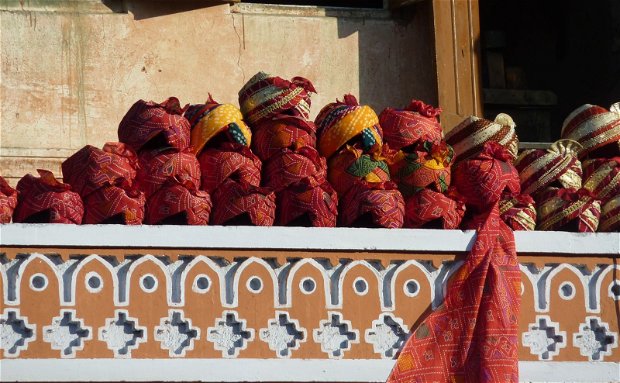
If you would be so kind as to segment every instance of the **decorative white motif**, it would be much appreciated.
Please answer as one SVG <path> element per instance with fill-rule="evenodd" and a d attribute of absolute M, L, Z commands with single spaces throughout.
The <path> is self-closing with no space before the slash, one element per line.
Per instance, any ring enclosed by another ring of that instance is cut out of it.
<path fill-rule="evenodd" d="M 342 314 L 329 311 L 327 320 L 320 321 L 319 328 L 313 330 L 313 338 L 315 342 L 321 344 L 321 350 L 329 355 L 329 359 L 341 359 L 346 351 L 350 350 L 352 343 L 359 343 L 359 331 L 352 328 L 351 322 L 347 320 L 342 320 Z"/>
<path fill-rule="evenodd" d="M 614 279 L 610 284 L 608 288 L 608 296 L 613 299 L 617 301 L 620 300 L 620 280 L 616 279 Z"/>
<path fill-rule="evenodd" d="M 36 337 L 36 325 L 29 325 L 26 317 L 20 317 L 18 309 L 5 309 L 4 313 L 0 316 L 0 349 L 4 349 L 4 357 L 10 358 L 13 357 L 18 357 L 20 352 L 27 349 L 29 342 L 33 341 Z"/>
<path fill-rule="evenodd" d="M 84 346 L 84 342 L 92 339 L 92 327 L 88 326 L 84 326 L 83 320 L 79 318 L 75 318 L 76 313 L 75 310 L 63 309 L 58 317 L 53 317 L 51 325 L 43 327 L 43 340 L 51 344 L 52 349 L 61 351 L 61 358 L 75 358 L 77 350 L 82 350 Z"/>
<path fill-rule="evenodd" d="M 388 313 L 381 313 L 379 319 L 372 321 L 372 327 L 365 332 L 365 340 L 373 345 L 373 349 L 375 353 L 380 354 L 383 359 L 391 359 L 404 343 L 408 337 L 408 329 L 401 319 L 395 317 Z"/>
<path fill-rule="evenodd" d="M 306 330 L 299 325 L 299 321 L 290 318 L 289 313 L 277 311 L 275 319 L 268 321 L 268 327 L 259 330 L 259 336 L 261 340 L 269 344 L 269 348 L 276 352 L 277 358 L 287 358 L 291 356 L 291 350 L 297 350 L 302 342 L 306 341 Z"/>
<path fill-rule="evenodd" d="M 559 323 L 551 321 L 550 317 L 546 315 L 537 315 L 535 323 L 528 324 L 528 331 L 522 334 L 522 342 L 524 346 L 529 347 L 532 354 L 537 355 L 539 360 L 552 360 L 554 356 L 558 355 L 561 348 L 566 348 L 566 331 L 559 331 Z"/>
<path fill-rule="evenodd" d="M 140 343 L 146 342 L 147 338 L 147 334 L 146 327 L 138 326 L 138 320 L 129 316 L 127 310 L 115 310 L 115 318 L 107 318 L 105 322 L 106 324 L 98 329 L 98 339 L 107 343 L 108 348 L 113 351 L 116 358 L 130 358 L 132 350 L 137 349 Z"/>
<path fill-rule="evenodd" d="M 254 339 L 254 329 L 246 329 L 246 320 L 237 318 L 237 312 L 225 310 L 221 318 L 216 319 L 215 323 L 215 327 L 209 327 L 207 330 L 207 340 L 213 343 L 216 350 L 222 351 L 222 356 L 226 358 L 234 358 L 238 356 L 240 351 L 247 348 L 247 343 Z"/>
<path fill-rule="evenodd" d="M 593 316 L 586 317 L 585 323 L 580 324 L 579 331 L 573 335 L 573 344 L 580 349 L 580 354 L 588 357 L 590 361 L 603 361 L 605 356 L 611 355 L 612 349 L 618 347 L 618 333 L 609 331 L 609 325 L 597 317 Z"/>
<path fill-rule="evenodd" d="M 185 320 L 182 310 L 169 310 L 169 316 L 160 319 L 160 326 L 154 328 L 154 339 L 160 342 L 161 348 L 169 351 L 169 357 L 184 357 L 187 350 L 193 350 L 194 344 L 194 339 L 199 339 L 200 329 L 192 327 L 191 319 Z"/>

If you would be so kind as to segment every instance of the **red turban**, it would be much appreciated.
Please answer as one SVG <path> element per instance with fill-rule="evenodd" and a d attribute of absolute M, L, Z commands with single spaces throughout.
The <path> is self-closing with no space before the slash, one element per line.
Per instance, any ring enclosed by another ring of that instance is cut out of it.
<path fill-rule="evenodd" d="M 303 147 L 295 150 L 284 149 L 280 153 L 273 156 L 264 164 L 264 176 L 263 185 L 277 191 L 281 190 L 292 184 L 300 181 L 306 178 L 311 178 L 315 184 L 320 184 L 325 180 L 327 168 L 325 158 L 320 156 L 316 149 L 309 147 Z"/>
<path fill-rule="evenodd" d="M 601 208 L 600 201 L 596 199 L 591 192 L 584 188 L 580 189 L 568 188 L 563 189 L 552 187 L 548 187 L 540 196 L 537 202 L 539 223 L 537 230 L 567 231 L 586 232 L 594 232 L 597 230 L 601 213 Z"/>
<path fill-rule="evenodd" d="M 179 152 L 179 151 L 167 149 L 144 151 L 140 153 L 139 158 L 140 165 L 137 175 L 136 183 L 140 189 L 144 192 L 147 199 L 166 183 L 169 180 L 175 180 L 180 183 L 191 182 L 197 186 L 200 182 L 201 174 L 200 165 L 194 154 L 187 150 Z"/>
<path fill-rule="evenodd" d="M 620 157 L 608 159 L 598 159 L 586 160 L 583 164 L 584 180 L 583 187 L 589 190 L 594 194 L 595 198 L 605 203 L 611 198 L 613 198 L 620 193 Z"/>
<path fill-rule="evenodd" d="M 433 107 L 417 100 L 412 100 L 408 107 L 402 110 L 387 108 L 379 115 L 379 121 L 383 131 L 385 141 L 393 150 L 399 150 L 405 147 L 413 145 L 421 141 L 432 141 L 437 142 L 442 140 L 443 136 L 443 131 L 438 119 L 441 109 Z"/>
<path fill-rule="evenodd" d="M 278 193 L 276 225 L 280 225 L 318 227 L 335 227 L 338 212 L 337 203 L 337 194 L 327 181 L 317 186 L 307 178 L 302 181 L 288 187 Z"/>
<path fill-rule="evenodd" d="M 537 215 L 535 204 L 531 196 L 524 194 L 520 194 L 515 196 L 505 196 L 500 200 L 499 207 L 500 218 L 514 230 L 525 230 L 530 231 L 535 230 Z"/>
<path fill-rule="evenodd" d="M 360 182 L 357 186 L 352 188 L 340 198 L 339 205 L 339 221 L 341 226 L 352 227 L 401 228 L 403 224 L 405 208 L 405 204 L 402 196 L 393 182 L 375 183 Z"/>
<path fill-rule="evenodd" d="M 428 189 L 424 189 L 406 198 L 404 227 L 409 228 L 430 228 L 457 229 L 462 221 L 466 208 L 464 203 L 460 200 L 451 198 L 447 195 Z"/>
<path fill-rule="evenodd" d="M 262 164 L 258 157 L 247 147 L 243 145 L 234 143 L 223 143 L 219 148 L 207 148 L 202 151 L 198 158 L 202 175 L 201 188 L 209 193 L 213 193 L 225 180 L 231 178 L 236 181 L 248 184 L 254 186 L 260 186 Z"/>
<path fill-rule="evenodd" d="M 283 149 L 293 149 L 307 146 L 316 147 L 316 128 L 313 122 L 294 116 L 278 115 L 255 126 L 252 148 L 255 154 L 263 161 L 278 153 Z"/>
<path fill-rule="evenodd" d="M 611 157 L 620 155 L 620 150 L 619 146 L 620 138 L 620 103 L 616 103 L 608 110 L 597 105 L 585 104 L 576 109 L 564 120 L 561 133 L 562 138 L 572 139 L 579 142 L 582 146 L 579 155 L 580 158 L 591 157 Z"/>
<path fill-rule="evenodd" d="M 84 206 L 85 210 L 83 224 L 115 224 L 138 225 L 142 224 L 144 217 L 144 212 L 145 198 L 144 193 L 136 189 L 126 189 L 115 186 L 104 186 L 84 197 Z"/>
<path fill-rule="evenodd" d="M 606 203 L 604 203 L 601 209 L 601 214 L 600 223 L 598 227 L 598 231 L 605 232 L 616 232 L 620 231 L 620 194 L 617 194 L 613 197 L 608 199 Z"/>
<path fill-rule="evenodd" d="M 151 196 L 147 202 L 146 207 L 146 218 L 145 222 L 149 224 L 176 224 L 199 225 L 207 225 L 209 221 L 212 205 L 210 196 L 207 192 L 199 190 L 192 184 L 188 182 L 184 185 L 174 182 L 170 182 L 164 186 Z"/>
<path fill-rule="evenodd" d="M 347 145 L 336 154 L 330 158 L 327 173 L 329 181 L 340 196 L 344 195 L 350 188 L 360 182 L 379 183 L 390 181 L 390 174 L 387 162 L 382 157 L 378 157 L 368 154 L 364 154 L 363 150 Z"/>
<path fill-rule="evenodd" d="M 275 194 L 270 189 L 257 187 L 251 185 L 239 183 L 228 178 L 218 187 L 212 195 L 213 203 L 213 211 L 211 217 L 211 225 L 241 225 L 272 226 L 275 218 L 276 200 Z"/>
<path fill-rule="evenodd" d="M 0 176 L 0 224 L 9 223 L 13 214 L 13 212 L 17 204 L 17 191 L 11 187 L 9 185 L 4 178 Z"/>

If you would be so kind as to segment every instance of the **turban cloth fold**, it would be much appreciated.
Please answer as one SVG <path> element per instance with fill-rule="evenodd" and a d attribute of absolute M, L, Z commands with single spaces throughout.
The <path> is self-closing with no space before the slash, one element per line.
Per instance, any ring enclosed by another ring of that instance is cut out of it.
<path fill-rule="evenodd" d="M 462 161 L 481 153 L 486 142 L 495 142 L 506 148 L 511 155 L 512 160 L 517 159 L 518 149 L 518 139 L 515 128 L 517 126 L 509 115 L 501 113 L 496 116 L 495 121 L 492 121 L 473 116 L 467 118 L 447 133 L 445 139 L 449 145 L 453 146 L 456 156 L 456 162 Z"/>
<path fill-rule="evenodd" d="M 175 182 L 169 182 L 149 198 L 146 204 L 146 218 L 145 222 L 149 224 L 163 224 L 206 225 L 208 224 L 212 206 L 210 195 L 204 191 L 198 190 L 196 186 L 189 182 L 182 184 Z"/>
<path fill-rule="evenodd" d="M 225 142 L 232 142 L 247 146 L 250 146 L 251 140 L 251 133 L 250 129 L 243 120 L 243 116 L 237 107 L 230 104 L 218 104 L 209 94 L 209 99 L 203 104 L 192 105 L 186 108 L 184 115 L 189 121 L 191 129 L 191 144 L 193 152 L 198 155 L 208 142 L 213 140 L 218 134 L 223 133 Z"/>
<path fill-rule="evenodd" d="M 81 198 L 78 193 L 71 191 L 70 185 L 59 182 L 50 171 L 38 169 L 39 177 L 28 174 L 21 178 L 16 187 L 18 194 L 18 203 L 14 211 L 13 220 L 16 223 L 54 223 L 81 224 L 84 213 L 84 206 Z"/>
<path fill-rule="evenodd" d="M 316 93 L 315 89 L 310 81 L 302 77 L 295 77 L 288 81 L 276 76 L 271 75 L 263 72 L 259 72 L 248 81 L 239 92 L 239 102 L 241 110 L 247 122 L 252 126 L 279 114 L 284 114 L 297 116 L 308 119 L 311 104 L 310 97 L 310 93 Z"/>
<path fill-rule="evenodd" d="M 564 120 L 561 133 L 561 138 L 571 139 L 580 143 L 583 146 L 579 153 L 579 158 L 592 157 L 612 157 L 620 155 L 620 149 L 618 143 L 620 139 L 620 103 L 616 103 L 608 110 L 599 106 L 588 104 L 583 105 L 575 110 Z"/>
<path fill-rule="evenodd" d="M 441 108 L 435 108 L 420 101 L 416 100 L 412 100 L 408 107 L 403 110 L 388 108 L 382 111 L 379 117 L 379 122 L 384 134 L 384 140 L 393 150 L 399 150 L 405 147 L 413 145 L 421 141 L 441 141 L 443 138 L 443 131 L 437 117 L 441 112 Z"/>
<path fill-rule="evenodd" d="M 276 224 L 284 226 L 329 227 L 336 227 L 338 212 L 337 195 L 335 191 L 327 181 L 317 185 L 307 178 L 299 182 L 284 189 L 277 194 Z"/>
<path fill-rule="evenodd" d="M 473 207 L 475 211 L 479 213 L 499 202 L 505 190 L 510 195 L 520 194 L 519 174 L 511 163 L 512 155 L 504 147 L 494 142 L 489 142 L 484 145 L 483 151 L 475 157 L 459 163 L 452 173 L 452 180 L 458 191 L 465 199 L 467 205 Z"/>
<path fill-rule="evenodd" d="M 241 225 L 272 226 L 275 218 L 276 202 L 276 197 L 274 192 L 267 188 L 255 187 L 251 185 L 236 182 L 230 179 L 226 179 L 223 184 L 218 187 L 212 195 L 213 203 L 213 209 L 211 217 L 211 225 Z"/>
<path fill-rule="evenodd" d="M 596 199 L 588 189 L 560 188 L 548 187 L 541 195 L 537 202 L 538 209 L 537 212 L 539 219 L 538 230 L 593 232 L 597 230 L 601 213 L 600 201 Z"/>
<path fill-rule="evenodd" d="M 17 191 L 11 187 L 8 183 L 4 178 L 0 176 L 0 224 L 10 223 L 14 210 L 17 204 Z"/>
<path fill-rule="evenodd" d="M 382 157 L 378 157 L 368 154 L 364 154 L 363 150 L 347 145 L 331 158 L 330 157 L 327 173 L 329 182 L 334 188 L 340 196 L 344 195 L 348 190 L 359 182 L 380 183 L 390 181 L 390 174 L 388 164 Z"/>
<path fill-rule="evenodd" d="M 523 230 L 530 231 L 535 230 L 537 215 L 535 204 L 531 196 L 524 194 L 520 194 L 515 196 L 505 196 L 500 200 L 499 207 L 500 218 L 513 229 L 511 230 Z"/>
<path fill-rule="evenodd" d="M 104 186 L 84 197 L 84 218 L 82 223 L 87 224 L 103 224 L 105 223 L 114 224 L 139 225 L 143 223 L 144 218 L 145 198 L 144 193 L 136 189 L 127 189 L 116 186 Z"/>
<path fill-rule="evenodd" d="M 341 197 L 339 201 L 339 207 L 340 209 L 338 218 L 341 226 L 350 227 L 402 228 L 404 221 L 405 204 L 401 193 L 397 189 L 396 185 L 392 182 L 374 183 L 360 182 Z"/>
<path fill-rule="evenodd" d="M 132 106 L 123 118 L 119 125 L 118 132 L 119 141 L 123 142 L 138 151 L 144 147 L 149 149 L 166 147 L 181 150 L 188 148 L 190 144 L 190 125 L 186 118 L 182 116 L 183 111 L 177 98 L 171 97 L 166 100 L 162 103 L 157 103 L 150 101 L 139 100 Z"/>
<path fill-rule="evenodd" d="M 321 157 L 317 151 L 311 147 L 303 147 L 295 150 L 284 149 L 279 154 L 272 156 L 264 165 L 263 176 L 263 186 L 279 191 L 290 185 L 300 181 L 306 178 L 312 179 L 315 184 L 321 184 L 326 178 L 327 167 L 325 158 Z"/>
<path fill-rule="evenodd" d="M 620 193 L 620 157 L 616 157 L 609 159 L 597 159 L 587 160 L 583 162 L 584 179 L 584 183 L 583 187 L 591 191 L 596 199 L 600 200 L 604 205 L 608 199 L 613 198 Z"/>
<path fill-rule="evenodd" d="M 598 231 L 605 232 L 616 232 L 620 231 L 620 194 L 617 194 L 613 197 L 608 199 L 606 203 L 604 203 L 601 209 L 601 216 Z"/>
<path fill-rule="evenodd" d="M 282 150 L 299 148 L 305 146 L 316 147 L 316 128 L 313 122 L 294 116 L 278 115 L 257 125 L 254 131 L 254 138 L 252 144 L 252 151 L 263 161 L 265 161 Z"/>
<path fill-rule="evenodd" d="M 166 183 L 169 180 L 173 179 L 181 183 L 191 182 L 195 185 L 200 184 L 201 174 L 200 165 L 195 155 L 188 150 L 182 151 L 181 152 L 167 149 L 161 150 L 148 150 L 139 154 L 139 168 L 137 174 L 136 183 L 140 189 L 145 193 L 147 199 Z"/>
<path fill-rule="evenodd" d="M 72 190 L 84 197 L 104 186 L 119 186 L 126 189 L 132 186 L 135 178 L 138 159 L 136 153 L 128 146 L 122 143 L 111 142 L 104 145 L 103 150 L 87 145 L 71 156 L 62 163 L 63 181 L 71 186 Z"/>
<path fill-rule="evenodd" d="M 452 148 L 443 141 L 439 142 L 424 141 L 419 143 L 413 152 L 407 153 L 400 150 L 392 155 L 388 160 L 390 172 L 393 181 L 398 184 L 400 190 L 405 196 L 409 196 L 422 189 L 429 187 L 438 192 L 442 193 L 448 190 L 451 179 L 451 165 L 454 159 L 454 152 Z"/>
<path fill-rule="evenodd" d="M 239 182 L 254 186 L 259 186 L 261 181 L 261 171 L 262 165 L 260 160 L 252 152 L 248 147 L 239 144 L 225 143 L 219 148 L 207 148 L 198 157 L 202 174 L 201 188 L 209 193 L 213 193 L 226 179 L 232 179 Z"/>
<path fill-rule="evenodd" d="M 331 157 L 335 153 L 347 143 L 352 144 L 355 138 L 360 146 L 365 152 L 374 153 L 380 153 L 382 148 L 383 143 L 382 132 L 377 115 L 369 106 L 363 105 L 359 105 L 356 98 L 350 94 L 344 96 L 344 102 L 337 101 L 329 104 L 322 108 L 315 120 L 318 131 L 318 148 L 321 155 L 327 158 Z"/>
<path fill-rule="evenodd" d="M 405 210 L 404 227 L 409 228 L 425 228 L 450 229 L 457 229 L 462 221 L 466 208 L 464 202 L 457 199 L 450 198 L 450 196 L 428 189 L 424 189 L 406 198 Z"/>
<path fill-rule="evenodd" d="M 555 186 L 567 188 L 580 188 L 582 184 L 582 167 L 577 154 L 581 147 L 576 141 L 570 140 L 560 140 L 552 144 L 548 150 L 535 149 L 527 150 L 521 153 L 515 164 L 520 176 L 522 193 L 534 195 L 540 192 L 549 186 Z"/>

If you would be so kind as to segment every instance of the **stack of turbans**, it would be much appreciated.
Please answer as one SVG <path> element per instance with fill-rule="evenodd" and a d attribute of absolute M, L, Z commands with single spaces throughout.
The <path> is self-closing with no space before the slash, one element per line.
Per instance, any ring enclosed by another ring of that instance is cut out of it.
<path fill-rule="evenodd" d="M 207 192 L 199 190 L 201 173 L 199 164 L 190 146 L 190 123 L 183 115 L 183 111 L 177 98 L 171 97 L 161 103 L 140 100 L 133 105 L 119 124 L 118 132 L 119 140 L 136 152 L 138 157 L 137 172 L 135 183 L 146 199 L 144 222 L 148 224 L 179 224 L 202 225 L 209 223 L 211 209 L 211 198 Z"/>
<path fill-rule="evenodd" d="M 386 108 L 378 117 L 384 133 L 385 143 L 384 154 L 387 158 L 390 173 L 406 200 L 405 227 L 414 228 L 433 228 L 454 229 L 458 228 L 465 212 L 465 206 L 462 199 L 450 188 L 451 176 L 451 166 L 454 160 L 454 149 L 443 140 L 443 131 L 438 119 L 441 110 L 414 99 L 405 109 Z"/>
<path fill-rule="evenodd" d="M 310 99 L 311 93 L 317 93 L 310 81 L 301 77 L 295 77 L 289 81 L 260 71 L 248 81 L 239 92 L 239 102 L 241 110 L 253 133 L 252 149 L 263 162 L 262 176 L 262 186 L 273 191 L 277 197 L 275 220 L 276 225 L 287 225 L 325 227 L 335 227 L 336 223 L 338 201 L 336 193 L 326 178 L 327 168 L 325 158 L 320 155 L 316 148 L 316 128 L 314 123 L 308 120 L 311 103 Z"/>
<path fill-rule="evenodd" d="M 238 108 L 233 105 L 219 103 L 210 96 L 204 104 L 196 104 L 188 107 L 185 114 L 191 126 L 191 142 L 194 153 L 198 156 L 199 166 L 202 172 L 201 188 L 211 194 L 214 202 L 211 223 L 218 225 L 232 224 L 241 225 L 272 226 L 275 208 L 275 197 L 271 191 L 260 187 L 262 162 L 249 148 L 252 139 L 251 132 Z"/>
<path fill-rule="evenodd" d="M 339 196 L 339 222 L 340 226 L 397 228 L 403 226 L 404 216 L 404 200 L 395 183 L 391 182 L 389 168 L 383 156 L 383 134 L 377 114 L 368 106 L 359 104 L 353 95 L 345 95 L 344 100 L 329 104 L 322 108 L 315 120 L 318 131 L 318 146 L 320 154 L 328 158 L 328 178 Z"/>

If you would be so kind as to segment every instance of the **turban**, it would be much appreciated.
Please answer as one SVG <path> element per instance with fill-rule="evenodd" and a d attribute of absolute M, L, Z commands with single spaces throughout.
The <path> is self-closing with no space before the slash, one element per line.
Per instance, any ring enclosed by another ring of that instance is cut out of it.
<path fill-rule="evenodd" d="M 387 108 L 379 114 L 379 122 L 383 132 L 385 142 L 389 144 L 392 149 L 398 150 L 424 140 L 429 141 L 441 141 L 443 137 L 443 131 L 437 117 L 441 112 L 441 108 L 435 108 L 420 101 L 416 100 L 412 100 L 408 107 L 402 110 Z"/>
<path fill-rule="evenodd" d="M 596 232 L 601 212 L 600 201 L 595 199 L 591 192 L 586 189 L 562 188 L 549 187 L 542 193 L 537 202 L 537 211 L 539 223 L 537 227 L 538 230 L 565 231 L 590 232 Z"/>
<path fill-rule="evenodd" d="M 399 228 L 403 226 L 405 208 L 405 204 L 402 195 L 397 189 L 395 184 L 391 182 L 375 183 L 360 182 L 357 186 L 350 189 L 339 201 L 339 221 L 341 226 L 352 227 Z"/>
<path fill-rule="evenodd" d="M 485 142 L 495 142 L 507 149 L 511 156 L 512 160 L 516 159 L 518 152 L 518 139 L 515 128 L 516 126 L 511 117 L 503 113 L 496 115 L 495 121 L 491 121 L 473 116 L 467 118 L 447 133 L 446 138 L 447 143 L 451 145 L 455 152 L 457 162 L 470 158 L 482 152 Z"/>
<path fill-rule="evenodd" d="M 218 104 L 209 94 L 209 98 L 205 104 L 198 104 L 187 107 L 184 116 L 188 119 L 191 129 L 191 145 L 195 154 L 199 154 L 206 144 L 220 133 L 224 133 L 225 141 L 232 142 L 247 146 L 250 146 L 251 138 L 251 132 L 249 128 L 243 120 L 243 116 L 237 107 L 230 104 Z"/>
<path fill-rule="evenodd" d="M 54 223 L 81 224 L 84 213 L 84 206 L 81 198 L 78 193 L 71 191 L 70 185 L 59 182 L 50 171 L 38 169 L 39 177 L 28 174 L 21 178 L 16 187 L 18 194 L 18 203 L 14 211 L 13 220 L 16 223 Z"/>
<path fill-rule="evenodd" d="M 310 93 L 316 93 L 315 89 L 310 81 L 302 77 L 294 77 L 290 82 L 279 77 L 275 77 L 263 72 L 259 72 L 248 81 L 239 92 L 239 103 L 243 114 L 250 125 L 253 125 L 279 114 L 284 114 L 297 116 L 308 118 L 311 104 L 310 97 Z"/>
<path fill-rule="evenodd" d="M 276 196 L 270 189 L 257 187 L 228 179 L 212 193 L 213 203 L 213 211 L 211 217 L 211 225 L 241 225 L 272 226 L 275 218 L 276 203 L 275 202 Z"/>
<path fill-rule="evenodd" d="M 406 198 L 404 227 L 409 228 L 430 228 L 457 229 L 462 221 L 466 208 L 464 203 L 458 199 L 454 199 L 447 195 L 428 189 L 424 189 Z"/>
<path fill-rule="evenodd" d="M 322 156 L 329 158 L 342 147 L 357 137 L 362 148 L 365 152 L 380 153 L 383 143 L 382 132 L 377 115 L 369 106 L 363 105 L 359 105 L 356 98 L 351 95 L 344 95 L 344 102 L 336 101 L 325 106 L 319 113 L 315 120 L 318 131 L 318 149 Z"/>
<path fill-rule="evenodd" d="M 72 190 L 85 197 L 99 188 L 106 186 L 120 186 L 124 188 L 131 187 L 136 176 L 137 158 L 136 153 L 128 146 L 122 143 L 106 143 L 102 150 L 89 145 L 85 146 L 62 163 L 63 178 L 64 182 L 71 185 Z"/>
<path fill-rule="evenodd" d="M 252 152 L 248 147 L 239 144 L 229 143 L 225 143 L 219 148 L 208 148 L 203 151 L 198 158 L 202 174 L 201 187 L 204 190 L 211 193 L 221 185 L 226 179 L 231 178 L 239 182 L 246 183 L 253 186 L 259 186 L 261 181 L 261 161 Z"/>
<path fill-rule="evenodd" d="M 361 181 L 372 183 L 378 183 L 390 181 L 390 174 L 387 162 L 380 157 L 374 158 L 374 156 L 367 154 L 363 154 L 363 150 L 347 145 L 329 160 L 328 171 L 328 180 L 340 196 L 346 193 L 350 188 Z"/>
<path fill-rule="evenodd" d="M 11 187 L 9 185 L 4 178 L 0 176 L 0 224 L 9 223 L 13 214 L 13 212 L 17 204 L 17 191 Z"/>
<path fill-rule="evenodd" d="M 583 105 L 575 110 L 564 120 L 561 133 L 562 138 L 572 139 L 579 142 L 583 147 L 579 153 L 579 157 L 583 158 L 589 155 L 592 157 L 608 157 L 620 155 L 620 151 L 618 145 L 620 138 L 620 103 L 616 103 L 611 107 L 609 111 L 599 106 L 587 104 Z"/>
<path fill-rule="evenodd" d="M 620 157 L 616 157 L 609 159 L 597 159 L 587 160 L 583 162 L 584 179 L 584 183 L 583 187 L 591 191 L 597 199 L 604 203 L 609 199 L 620 193 Z"/>
<path fill-rule="evenodd" d="M 113 186 L 104 186 L 84 197 L 84 218 L 82 223 L 87 224 L 102 224 L 106 223 L 113 224 L 140 225 L 144 219 L 144 212 L 145 198 L 144 193 L 136 189 L 125 189 L 121 187 Z"/>
<path fill-rule="evenodd" d="M 582 184 L 582 172 L 581 163 L 578 158 L 577 154 L 581 147 L 576 141 L 570 140 L 560 140 L 552 144 L 548 150 L 534 149 L 523 151 L 514 164 L 519 173 L 523 193 L 533 195 L 543 190 L 549 186 L 555 186 L 567 188 L 580 188 Z M 552 184 L 557 181 L 557 185 Z"/>
<path fill-rule="evenodd" d="M 499 144 L 491 141 L 485 144 L 482 153 L 458 164 L 452 174 L 453 183 L 457 188 L 458 192 L 465 198 L 467 205 L 472 207 L 478 212 L 485 211 L 499 201 L 505 191 L 512 195 L 520 193 L 519 174 L 511 163 L 512 155 L 503 147 Z"/>
<path fill-rule="evenodd" d="M 306 146 L 316 147 L 316 128 L 313 122 L 294 116 L 279 115 L 264 121 L 256 126 L 252 146 L 254 152 L 263 162 L 278 153 L 283 149 L 293 149 Z"/>
<path fill-rule="evenodd" d="M 327 181 L 317 186 L 307 178 L 297 183 L 286 188 L 278 193 L 277 198 L 277 203 L 276 224 L 286 226 L 329 227 L 335 227 L 338 212 L 337 203 L 337 194 Z"/>
<path fill-rule="evenodd" d="M 601 216 L 598 231 L 605 232 L 618 232 L 620 229 L 620 194 L 616 194 L 616 195 L 609 199 L 603 205 L 601 209 Z"/>
<path fill-rule="evenodd" d="M 317 151 L 311 147 L 303 147 L 295 150 L 284 149 L 278 154 L 271 157 L 264 165 L 264 176 L 263 185 L 277 191 L 281 190 L 292 184 L 300 181 L 306 178 L 311 178 L 315 184 L 320 184 L 325 180 L 327 167 L 325 158 L 321 157 Z"/>
<path fill-rule="evenodd" d="M 160 104 L 150 101 L 140 100 L 134 104 L 123 118 L 119 125 L 118 132 L 119 141 L 127 144 L 137 151 L 144 147 L 150 149 L 168 147 L 183 150 L 189 147 L 190 143 L 190 125 L 186 118 L 182 116 L 183 111 L 180 107 L 179 100 L 172 96 Z"/>
<path fill-rule="evenodd" d="M 169 182 L 160 189 L 148 199 L 146 206 L 146 218 L 145 222 L 149 224 L 163 224 L 208 225 L 212 205 L 210 196 L 207 192 L 199 190 L 194 185 L 189 182 L 183 185 L 175 182 Z"/>
<path fill-rule="evenodd" d="M 139 156 L 140 166 L 138 170 L 136 182 L 139 187 L 145 194 L 147 199 L 166 183 L 168 180 L 175 179 L 177 182 L 184 183 L 188 181 L 196 185 L 200 183 L 201 172 L 199 163 L 194 154 L 187 150 L 181 152 L 177 151 L 164 149 L 165 150 L 152 150 L 142 152 Z"/>
<path fill-rule="evenodd" d="M 399 188 L 404 195 L 408 196 L 424 188 L 429 187 L 436 191 L 441 193 L 447 191 L 450 184 L 451 176 L 451 165 L 454 158 L 454 152 L 452 148 L 443 141 L 439 142 L 424 141 L 419 144 L 412 153 L 406 153 L 401 150 L 397 152 L 388 160 L 391 176 L 393 181 L 398 184 Z"/>
<path fill-rule="evenodd" d="M 524 194 L 520 194 L 515 196 L 505 196 L 500 200 L 499 207 L 500 218 L 514 230 L 523 230 L 530 231 L 535 230 L 537 214 L 534 201 L 531 196 Z"/>

